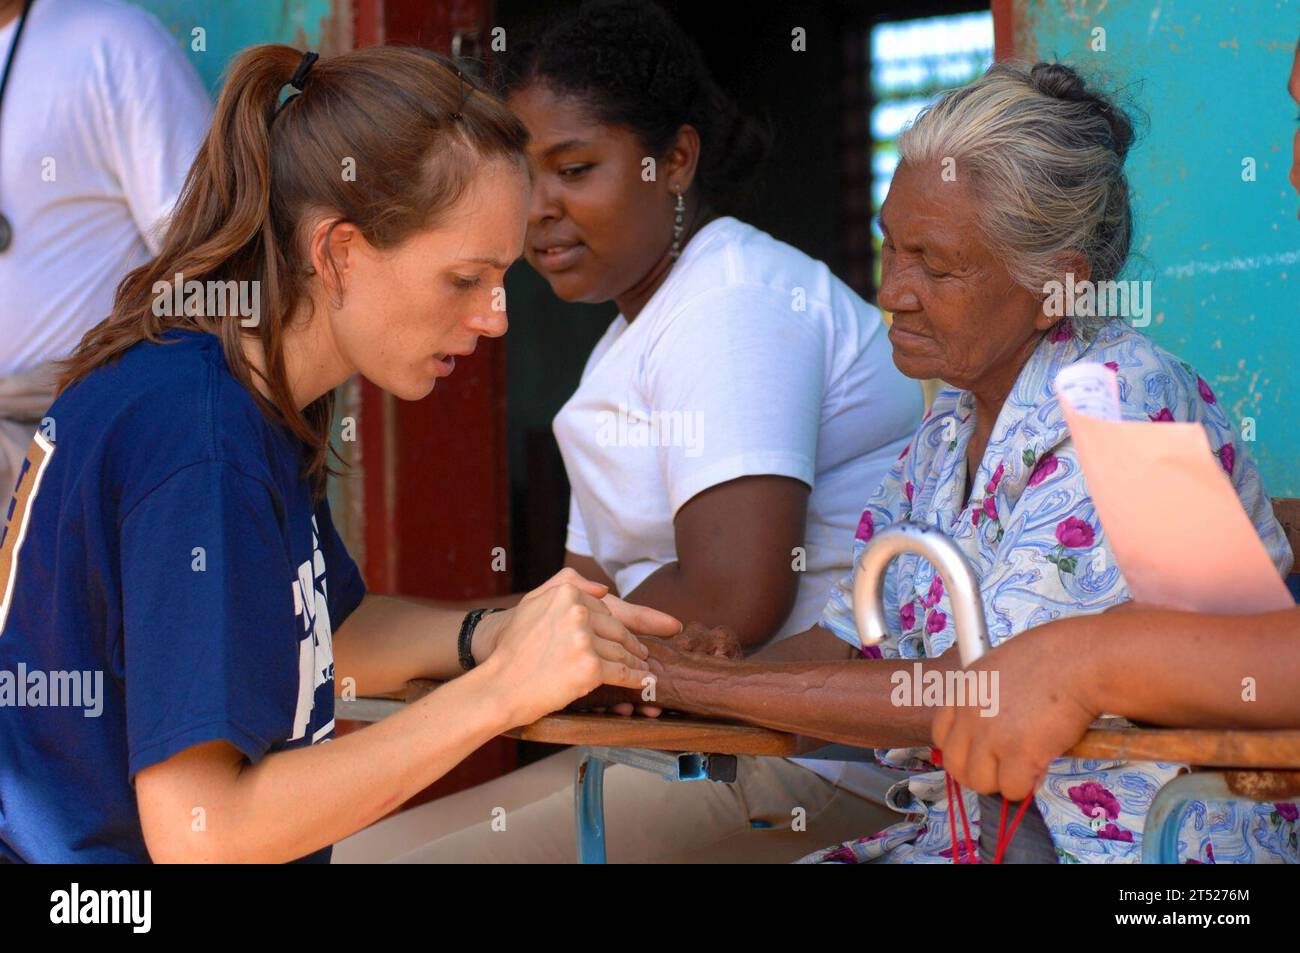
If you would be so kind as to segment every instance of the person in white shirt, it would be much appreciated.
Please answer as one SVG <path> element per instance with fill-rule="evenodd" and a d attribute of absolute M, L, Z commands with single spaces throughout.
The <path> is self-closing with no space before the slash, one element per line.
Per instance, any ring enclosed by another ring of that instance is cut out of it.
<path fill-rule="evenodd" d="M 12 229 L 7 246 L 0 250 L 0 493 L 7 499 L 32 433 L 53 398 L 52 361 L 68 356 L 86 331 L 110 314 L 117 282 L 158 253 L 163 222 L 174 205 L 208 125 L 212 108 L 203 84 L 176 41 L 150 13 L 118 0 L 0 0 L 0 66 L 8 63 L 8 75 L 0 105 L 0 211 Z"/>
<path fill-rule="evenodd" d="M 554 428 L 572 488 L 566 564 L 624 597 L 691 622 L 731 628 L 748 653 L 806 630 L 816 623 L 833 584 L 848 568 L 861 507 L 906 446 L 924 411 L 921 387 L 896 370 L 881 314 L 833 275 L 825 264 L 724 212 L 749 182 L 767 146 L 765 132 L 724 99 L 690 40 L 654 4 L 618 2 L 588 6 L 515 54 L 506 86 L 507 102 L 529 127 L 533 183 L 526 256 L 564 301 L 615 302 L 621 311 L 589 357 L 580 386 L 555 419 Z M 792 811 L 805 810 L 808 830 L 874 831 L 893 817 L 881 804 L 891 775 L 872 764 L 742 757 L 736 784 L 679 784 L 619 765 L 605 772 L 607 850 L 610 861 L 794 860 L 818 840 L 791 834 Z M 400 861 L 562 861 L 574 859 L 573 752 L 565 752 L 479 788 L 411 811 L 339 845 L 335 861 L 378 858 L 378 846 L 429 842 Z M 506 806 L 505 832 L 472 804 Z M 462 831 L 446 826 L 461 806 L 475 823 Z"/>

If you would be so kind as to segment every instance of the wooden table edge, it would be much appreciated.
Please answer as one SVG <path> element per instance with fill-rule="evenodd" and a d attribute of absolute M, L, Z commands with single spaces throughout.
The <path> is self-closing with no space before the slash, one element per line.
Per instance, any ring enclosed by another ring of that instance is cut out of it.
<path fill-rule="evenodd" d="M 542 743 L 651 749 L 660 751 L 787 757 L 796 757 L 829 744 L 819 739 L 756 726 L 672 715 L 656 718 L 560 712 L 504 733 L 511 738 Z M 1300 769 L 1300 729 L 1259 731 L 1147 728 L 1092 730 L 1063 756 L 1089 760 L 1158 761 L 1210 768 L 1265 769 Z M 413 702 L 434 690 L 440 683 L 426 678 L 411 681 L 404 692 L 383 696 Z M 915 746 L 876 744 L 876 748 Z"/>

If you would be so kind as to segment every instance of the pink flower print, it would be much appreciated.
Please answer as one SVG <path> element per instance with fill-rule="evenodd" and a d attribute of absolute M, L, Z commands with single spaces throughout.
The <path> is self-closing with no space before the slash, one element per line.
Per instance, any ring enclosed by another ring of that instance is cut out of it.
<path fill-rule="evenodd" d="M 1201 865 L 1210 864 L 1215 864 L 1213 849 L 1211 842 L 1205 845 L 1207 860 L 1203 861 L 1189 857 L 1185 862 L 1187 864 Z"/>
<path fill-rule="evenodd" d="M 1049 340 L 1054 343 L 1058 343 L 1069 340 L 1073 335 L 1073 330 L 1072 321 L 1066 318 L 1054 325 L 1049 336 Z"/>
<path fill-rule="evenodd" d="M 1037 486 L 1056 471 L 1058 466 L 1058 459 L 1050 451 L 1040 458 L 1029 479 L 1027 485 L 1031 487 Z"/>
<path fill-rule="evenodd" d="M 1232 443 L 1226 443 L 1220 448 L 1218 456 L 1221 464 L 1226 472 L 1230 475 L 1232 475 L 1235 462 L 1235 449 Z"/>
<path fill-rule="evenodd" d="M 1155 415 L 1148 415 L 1153 422 L 1173 422 L 1175 418 L 1168 407 L 1164 407 Z"/>
<path fill-rule="evenodd" d="M 1293 803 L 1277 803 L 1273 806 L 1284 821 L 1295 821 L 1300 818 L 1300 807 Z"/>
<path fill-rule="evenodd" d="M 931 635 L 940 632 L 945 628 L 947 620 L 947 616 L 942 610 L 934 609 L 929 612 L 926 618 L 926 632 Z"/>
<path fill-rule="evenodd" d="M 959 837 L 957 847 L 957 863 L 967 863 L 974 862 L 975 854 L 972 852 L 970 857 L 967 856 L 968 852 L 968 846 L 964 837 Z M 953 858 L 953 849 L 949 847 L 939 851 L 939 856 L 949 858 Z"/>
<path fill-rule="evenodd" d="M 1000 462 L 992 477 L 985 487 L 985 492 L 989 494 L 994 493 L 1004 473 L 1004 463 Z"/>
<path fill-rule="evenodd" d="M 1071 799 L 1088 818 L 1105 818 L 1112 821 L 1118 818 L 1120 811 L 1120 804 L 1111 792 L 1098 782 L 1090 781 L 1067 789 Z"/>
<path fill-rule="evenodd" d="M 900 460 L 906 456 L 910 449 L 910 442 L 903 450 L 900 454 L 898 458 Z"/>
<path fill-rule="evenodd" d="M 1068 548 L 1086 548 L 1092 546 L 1095 538 L 1093 529 L 1087 522 L 1076 517 L 1070 516 L 1058 523 L 1055 532 L 1056 537 L 1062 546 Z"/>
<path fill-rule="evenodd" d="M 843 845 L 826 853 L 822 858 L 822 862 L 829 863 L 857 864 L 857 858 L 850 847 Z"/>
<path fill-rule="evenodd" d="M 900 609 L 899 617 L 902 630 L 905 633 L 910 631 L 916 626 L 915 611 L 915 606 L 913 602 L 909 602 Z"/>
<path fill-rule="evenodd" d="M 927 594 L 922 601 L 923 606 L 927 608 L 931 608 L 938 604 L 943 594 L 943 585 L 941 577 L 936 574 L 932 580 Z"/>
<path fill-rule="evenodd" d="M 972 526 L 978 527 L 982 511 L 980 508 L 977 507 L 972 509 L 971 515 L 972 519 Z"/>
<path fill-rule="evenodd" d="M 910 505 L 913 502 L 914 486 L 911 481 L 907 481 L 904 486 L 905 494 L 907 500 Z"/>
<path fill-rule="evenodd" d="M 860 519 L 856 533 L 855 538 L 865 542 L 870 540 L 874 534 L 874 523 L 872 514 L 870 510 L 864 510 Z"/>
<path fill-rule="evenodd" d="M 1105 366 L 1118 373 L 1119 368 L 1117 362 L 1109 361 L 1104 363 L 1104 367 Z"/>
<path fill-rule="evenodd" d="M 984 499 L 982 509 L 986 516 L 992 520 L 996 520 L 998 516 L 995 499 L 992 495 Z"/>
<path fill-rule="evenodd" d="M 1110 822 L 1097 831 L 1097 838 L 1132 843 L 1133 841 L 1133 836 L 1131 831 L 1125 830 Z"/>
<path fill-rule="evenodd" d="M 865 658 L 870 659 L 879 659 L 883 658 L 883 653 L 878 645 L 864 646 L 860 650 Z"/>
<path fill-rule="evenodd" d="M 1201 398 L 1205 403 L 1210 404 L 1216 403 L 1216 398 L 1208 384 L 1198 375 L 1197 380 L 1198 391 Z"/>

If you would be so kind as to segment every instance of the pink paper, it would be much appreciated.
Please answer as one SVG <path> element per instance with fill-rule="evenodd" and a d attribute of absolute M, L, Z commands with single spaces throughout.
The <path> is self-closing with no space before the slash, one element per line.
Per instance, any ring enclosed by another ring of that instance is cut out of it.
<path fill-rule="evenodd" d="M 1219 613 L 1261 612 L 1292 607 L 1294 602 L 1216 457 L 1212 453 L 1203 427 L 1197 423 L 1099 420 L 1076 411 L 1063 395 L 1061 402 L 1087 482 L 1108 541 L 1136 602 L 1171 608 Z"/>

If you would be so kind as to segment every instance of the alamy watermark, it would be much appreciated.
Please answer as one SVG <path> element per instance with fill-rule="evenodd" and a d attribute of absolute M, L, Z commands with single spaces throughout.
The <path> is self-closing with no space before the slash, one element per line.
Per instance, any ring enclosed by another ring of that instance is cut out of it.
<path fill-rule="evenodd" d="M 175 316 L 239 317 L 242 327 L 254 327 L 260 323 L 260 281 L 227 280 L 184 280 L 183 274 L 178 272 L 172 281 L 156 281 L 152 289 L 154 296 L 152 311 L 155 316 Z"/>
<path fill-rule="evenodd" d="M 1132 280 L 1076 281 L 1073 272 L 1065 274 L 1065 281 L 1052 280 L 1045 283 L 1043 289 L 1045 295 L 1044 312 L 1048 317 L 1116 317 L 1128 319 L 1134 327 L 1145 327 L 1151 323 L 1151 280 Z"/>
<path fill-rule="evenodd" d="M 602 411 L 597 414 L 597 442 L 599 446 L 684 447 L 686 457 L 699 457 L 702 453 L 703 411 L 665 411 L 653 410 L 648 413 L 629 410 L 627 404 L 619 403 L 617 411 Z"/>
<path fill-rule="evenodd" d="M 151 932 L 152 891 L 148 889 L 127 889 L 115 890 L 82 888 L 78 882 L 72 882 L 68 890 L 57 890 L 51 893 L 50 923 L 58 925 L 104 925 L 108 924 L 129 925 L 136 934 Z"/>
<path fill-rule="evenodd" d="M 103 708 L 103 671 L 48 671 L 27 668 L 25 663 L 19 662 L 16 671 L 0 669 L 0 707 L 79 707 L 84 709 L 83 716 L 89 718 L 101 716 Z"/>
<path fill-rule="evenodd" d="M 978 707 L 981 717 L 993 717 L 999 712 L 999 673 L 995 670 L 926 670 L 920 662 L 915 662 L 910 672 L 904 669 L 895 670 L 891 675 L 890 703 L 898 707 Z"/>

